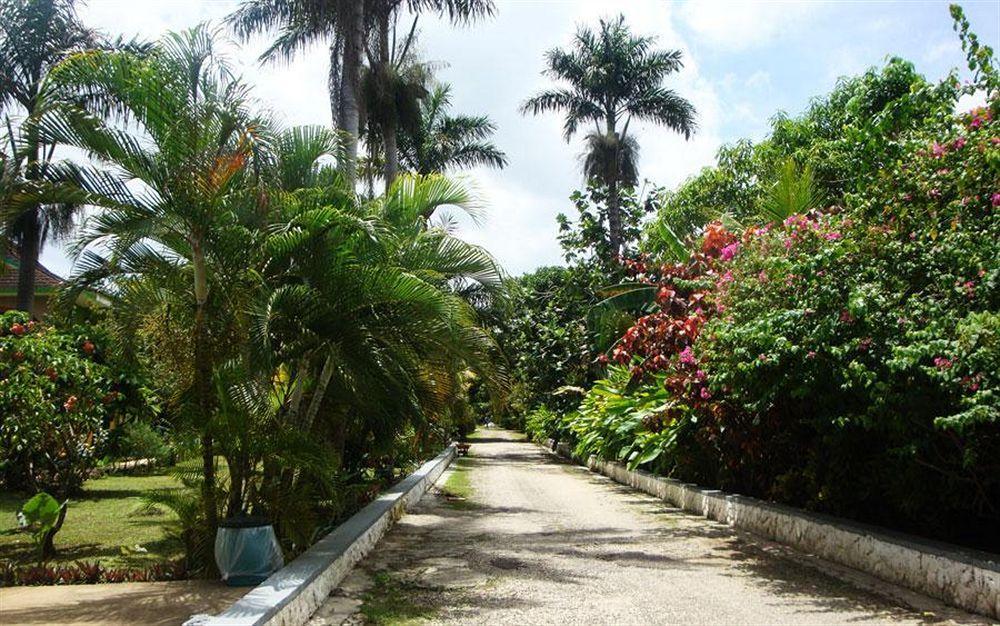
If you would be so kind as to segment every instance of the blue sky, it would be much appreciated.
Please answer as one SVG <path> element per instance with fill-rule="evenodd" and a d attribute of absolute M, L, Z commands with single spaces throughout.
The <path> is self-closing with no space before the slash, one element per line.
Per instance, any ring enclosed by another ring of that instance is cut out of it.
<path fill-rule="evenodd" d="M 549 83 L 541 74 L 544 50 L 567 44 L 577 24 L 595 24 L 600 17 L 622 12 L 636 32 L 658 36 L 661 46 L 684 50 L 686 66 L 668 85 L 693 101 L 699 112 L 700 132 L 688 143 L 664 129 L 643 126 L 636 130 L 642 149 L 641 175 L 657 183 L 672 187 L 711 162 L 720 144 L 744 137 L 759 138 L 766 134 L 768 119 L 780 110 L 793 114 L 802 111 L 812 97 L 829 92 L 838 77 L 856 74 L 894 55 L 911 60 L 923 74 L 935 79 L 964 64 L 959 42 L 951 27 L 947 2 L 743 2 L 581 1 L 496 0 L 498 12 L 494 19 L 458 29 L 432 18 L 420 18 L 422 56 L 443 63 L 439 78 L 453 84 L 454 111 L 490 115 L 500 128 L 495 142 L 509 154 L 510 166 L 502 171 L 475 170 L 464 174 L 481 195 L 489 217 L 481 226 L 463 223 L 463 236 L 490 249 L 512 275 L 560 261 L 555 215 L 570 208 L 566 197 L 583 183 L 578 168 L 579 142 L 564 143 L 558 114 L 526 119 L 516 111 L 521 101 Z M 330 123 L 326 91 L 326 54 L 322 48 L 308 51 L 289 65 L 260 67 L 255 59 L 265 44 L 263 38 L 241 47 L 229 44 L 229 56 L 255 88 L 262 105 L 278 110 L 289 124 Z M 90 0 L 80 13 L 87 22 L 108 32 L 154 38 L 164 31 L 221 19 L 238 5 L 231 0 Z M 1000 0 L 962 3 L 982 41 L 1000 50 Z M 50 245 L 42 257 L 53 270 L 66 274 L 71 265 L 57 245 Z"/>

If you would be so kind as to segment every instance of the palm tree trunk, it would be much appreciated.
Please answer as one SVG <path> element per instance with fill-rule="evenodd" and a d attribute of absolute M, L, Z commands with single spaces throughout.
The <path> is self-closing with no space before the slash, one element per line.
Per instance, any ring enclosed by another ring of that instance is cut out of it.
<path fill-rule="evenodd" d="M 21 216 L 19 227 L 19 242 L 18 251 L 19 259 L 16 304 L 17 308 L 30 314 L 34 314 L 35 294 L 35 277 L 41 246 L 41 226 L 39 222 L 39 207 L 35 206 L 25 214 Z M 28 136 L 30 146 L 25 169 L 26 179 L 33 180 L 38 179 L 40 147 L 35 129 L 30 129 Z"/>
<path fill-rule="evenodd" d="M 311 429 L 324 397 L 331 379 L 334 372 L 334 359 L 332 353 L 325 361 L 304 419 L 302 423 L 302 431 L 307 432 Z"/>
<path fill-rule="evenodd" d="M 609 231 L 609 237 L 611 262 L 617 262 L 622 248 L 622 242 L 623 238 L 620 205 L 620 192 L 617 178 L 613 177 L 607 183 L 607 190 L 608 196 L 607 200 Z"/>
<path fill-rule="evenodd" d="M 214 442 L 211 424 L 212 402 L 212 367 L 209 353 L 206 311 L 208 288 L 206 262 L 200 240 L 192 241 L 192 262 L 194 274 L 194 288 L 196 307 L 193 334 L 194 382 L 195 395 L 202 421 L 201 447 L 204 479 L 202 489 L 204 515 L 210 536 L 214 536 L 218 521 L 218 514 L 216 500 L 216 486 Z"/>
<path fill-rule="evenodd" d="M 615 118 L 613 114 L 609 114 L 606 119 L 607 132 L 609 139 L 614 139 L 615 151 L 612 160 L 611 169 L 606 183 L 608 196 L 607 201 L 611 263 L 617 263 L 621 251 L 623 235 L 620 207 L 619 173 L 621 156 L 619 139 L 615 125 Z"/>
<path fill-rule="evenodd" d="M 36 269 L 39 261 L 41 232 L 37 207 L 28 211 L 26 215 L 22 215 L 18 249 L 19 263 L 17 285 L 16 304 L 17 308 L 30 314 L 34 314 L 35 294 L 36 285 L 35 281 Z"/>
<path fill-rule="evenodd" d="M 397 128 L 393 120 L 393 116 L 390 112 L 382 129 L 382 136 L 385 160 L 384 171 L 385 188 L 387 192 L 398 173 L 399 166 L 398 157 Z M 379 63 L 383 78 L 388 78 L 391 64 L 390 47 L 390 15 L 388 10 L 383 10 L 379 16 L 378 23 Z"/>
<path fill-rule="evenodd" d="M 347 135 L 344 157 L 341 170 L 352 186 L 356 179 L 359 130 L 360 83 L 364 34 L 364 3 L 358 0 L 347 3 L 348 9 L 345 18 L 345 33 L 344 37 L 339 119 L 340 127 Z"/>

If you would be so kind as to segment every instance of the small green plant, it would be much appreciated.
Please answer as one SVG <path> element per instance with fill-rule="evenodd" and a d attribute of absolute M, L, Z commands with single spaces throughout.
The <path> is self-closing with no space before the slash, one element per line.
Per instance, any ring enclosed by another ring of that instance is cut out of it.
<path fill-rule="evenodd" d="M 153 459 L 157 462 L 164 462 L 170 457 L 171 451 L 160 432 L 147 422 L 137 421 L 125 425 L 118 446 L 119 453 L 123 458 L 138 459 Z"/>
<path fill-rule="evenodd" d="M 54 537 L 61 528 L 65 519 L 68 501 L 61 504 L 54 498 L 46 492 L 40 492 L 27 501 L 22 507 L 19 518 L 22 526 L 31 531 L 39 547 L 39 557 L 42 562 L 55 555 Z"/>

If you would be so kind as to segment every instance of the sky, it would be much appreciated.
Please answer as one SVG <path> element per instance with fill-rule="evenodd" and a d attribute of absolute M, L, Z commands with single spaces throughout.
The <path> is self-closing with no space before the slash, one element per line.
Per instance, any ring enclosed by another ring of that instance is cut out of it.
<path fill-rule="evenodd" d="M 437 79 L 452 84 L 453 113 L 486 114 L 499 126 L 493 141 L 508 154 L 509 166 L 501 171 L 477 169 L 462 173 L 478 194 L 487 216 L 480 224 L 461 221 L 461 236 L 488 248 L 512 276 L 561 261 L 555 215 L 573 211 L 568 196 L 583 185 L 579 157 L 582 147 L 579 138 L 567 143 L 562 136 L 562 118 L 556 113 L 526 118 L 517 111 L 524 100 L 552 83 L 542 73 L 546 50 L 568 45 L 576 28 L 622 12 L 636 34 L 657 36 L 658 46 L 683 51 L 684 68 L 665 84 L 690 100 L 698 111 L 698 132 L 688 141 L 664 128 L 632 124 L 641 147 L 640 177 L 671 188 L 713 162 L 719 146 L 742 138 L 762 139 L 767 133 L 769 119 L 780 110 L 792 115 L 802 112 L 812 98 L 830 92 L 839 77 L 855 75 L 896 55 L 908 59 L 931 80 L 965 64 L 958 37 L 952 30 L 947 2 L 798 2 L 630 1 L 497 0 L 495 17 L 459 28 L 430 15 L 419 18 L 421 56 L 438 64 Z M 306 51 L 289 63 L 261 66 L 256 59 L 267 43 L 266 36 L 238 45 L 223 30 L 228 58 L 254 89 L 261 106 L 278 112 L 288 125 L 331 123 L 327 89 L 327 52 L 322 45 Z M 216 25 L 239 5 L 233 0 L 89 0 L 79 13 L 86 24 L 112 34 L 137 35 L 149 39 L 206 21 Z M 1000 51 L 1000 0 L 962 2 L 973 28 L 983 42 Z M 58 245 L 48 245 L 42 261 L 57 273 L 68 274 L 72 266 Z"/>

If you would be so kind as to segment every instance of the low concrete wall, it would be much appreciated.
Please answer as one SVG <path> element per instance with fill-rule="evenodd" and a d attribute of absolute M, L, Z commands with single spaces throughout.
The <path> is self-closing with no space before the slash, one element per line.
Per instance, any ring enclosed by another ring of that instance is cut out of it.
<path fill-rule="evenodd" d="M 335 529 L 297 558 L 256 587 L 218 616 L 204 617 L 200 616 L 186 622 L 185 626 L 280 626 L 304 624 L 350 571 L 355 564 L 367 555 L 392 524 L 434 484 L 456 455 L 453 444 L 434 459 L 426 463 L 415 472 L 393 487 Z"/>
<path fill-rule="evenodd" d="M 587 467 L 616 481 L 662 499 L 682 509 L 783 544 L 830 561 L 856 569 L 964 609 L 1000 619 L 1000 556 L 918 538 L 867 525 L 715 490 L 708 490 L 640 470 L 631 471 L 621 464 L 600 460 L 592 456 L 584 462 Z M 568 443 L 549 440 L 547 446 L 561 456 L 577 461 Z"/>

